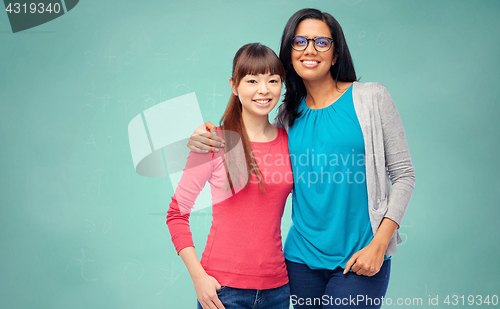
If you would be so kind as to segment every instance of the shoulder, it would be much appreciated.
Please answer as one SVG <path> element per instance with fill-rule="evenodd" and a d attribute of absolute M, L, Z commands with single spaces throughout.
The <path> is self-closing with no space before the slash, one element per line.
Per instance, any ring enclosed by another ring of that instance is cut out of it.
<path fill-rule="evenodd" d="M 375 93 L 379 93 L 381 94 L 387 92 L 387 89 L 381 84 L 377 82 L 365 82 L 367 83 L 359 82 L 354 82 L 353 85 L 353 92 L 360 93 L 360 94 Z"/>
<path fill-rule="evenodd" d="M 388 91 L 385 86 L 377 82 L 369 82 L 365 83 L 355 82 L 353 85 L 353 99 L 356 104 L 363 106 L 377 106 L 382 109 L 388 108 L 392 108 L 394 103 Z M 370 102 L 372 104 L 366 104 Z"/>
<path fill-rule="evenodd" d="M 287 132 L 286 130 L 279 127 L 276 127 L 278 131 L 278 138 L 286 138 L 287 140 L 288 136 Z"/>
<path fill-rule="evenodd" d="M 283 144 L 288 144 L 288 135 L 286 130 L 279 127 L 277 127 L 278 132 L 277 141 Z"/>

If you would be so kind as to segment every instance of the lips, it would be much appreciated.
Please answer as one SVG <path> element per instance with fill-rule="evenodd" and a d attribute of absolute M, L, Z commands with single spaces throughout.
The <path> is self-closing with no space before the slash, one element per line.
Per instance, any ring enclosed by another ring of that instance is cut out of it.
<path fill-rule="evenodd" d="M 271 101 L 272 100 L 268 98 L 265 98 L 261 99 L 257 99 L 251 100 L 259 106 L 263 107 L 268 106 Z"/>
<path fill-rule="evenodd" d="M 313 68 L 319 65 L 320 61 L 313 59 L 304 59 L 299 61 L 302 63 L 303 67 L 304 66 L 308 68 Z"/>

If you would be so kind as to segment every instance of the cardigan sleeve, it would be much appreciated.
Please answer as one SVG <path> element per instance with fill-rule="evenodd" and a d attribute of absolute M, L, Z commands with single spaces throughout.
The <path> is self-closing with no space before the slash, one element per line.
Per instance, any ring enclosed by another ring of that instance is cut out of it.
<path fill-rule="evenodd" d="M 387 201 L 387 211 L 385 216 L 400 225 L 409 203 L 414 189 L 415 181 L 415 171 L 412 164 L 405 134 L 400 116 L 393 101 L 385 87 L 381 85 L 381 98 L 379 106 L 383 135 L 386 167 L 392 186 Z"/>
<path fill-rule="evenodd" d="M 172 241 L 178 254 L 183 248 L 190 247 L 194 247 L 192 236 L 190 229 L 189 222 L 190 213 L 194 206 L 195 201 L 207 182 L 211 177 L 213 169 L 212 157 L 205 154 L 201 154 L 190 152 L 180 181 L 168 209 L 166 222 L 170 232 Z"/>

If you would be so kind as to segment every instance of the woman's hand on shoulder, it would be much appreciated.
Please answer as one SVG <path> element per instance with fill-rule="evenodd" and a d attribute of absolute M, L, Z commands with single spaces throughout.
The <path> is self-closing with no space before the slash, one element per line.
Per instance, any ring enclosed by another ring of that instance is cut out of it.
<path fill-rule="evenodd" d="M 207 122 L 200 126 L 192 133 L 187 145 L 190 150 L 197 153 L 207 153 L 210 151 L 218 152 L 219 150 L 218 148 L 224 147 L 224 140 L 220 137 L 216 135 L 216 128 L 211 122 Z"/>
<path fill-rule="evenodd" d="M 221 286 L 215 278 L 205 273 L 201 275 L 195 279 L 193 277 L 193 281 L 198 300 L 200 303 L 203 309 L 224 309 L 224 306 L 218 297 L 217 290 L 221 288 Z"/>

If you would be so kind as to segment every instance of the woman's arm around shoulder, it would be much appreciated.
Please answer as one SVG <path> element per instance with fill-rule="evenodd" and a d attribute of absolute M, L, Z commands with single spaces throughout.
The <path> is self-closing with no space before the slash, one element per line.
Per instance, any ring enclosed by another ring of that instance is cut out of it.
<path fill-rule="evenodd" d="M 223 139 L 216 134 L 216 128 L 211 122 L 206 122 L 206 123 L 196 128 L 189 138 L 187 146 L 191 151 L 198 153 L 218 152 L 220 150 L 217 148 L 223 148 L 225 143 Z"/>

